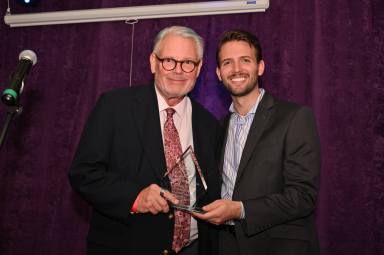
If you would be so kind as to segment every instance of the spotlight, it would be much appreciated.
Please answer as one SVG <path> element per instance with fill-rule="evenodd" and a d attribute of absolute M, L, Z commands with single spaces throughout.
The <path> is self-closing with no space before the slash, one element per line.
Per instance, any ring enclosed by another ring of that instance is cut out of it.
<path fill-rule="evenodd" d="M 18 3 L 24 6 L 36 6 L 38 4 L 39 0 L 17 0 Z"/>

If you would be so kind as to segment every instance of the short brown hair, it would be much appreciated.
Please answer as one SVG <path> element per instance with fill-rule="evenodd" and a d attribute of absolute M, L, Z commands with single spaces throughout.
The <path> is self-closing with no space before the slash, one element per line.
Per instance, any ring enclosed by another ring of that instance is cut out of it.
<path fill-rule="evenodd" d="M 246 31 L 235 29 L 234 30 L 230 30 L 223 33 L 219 40 L 216 53 L 216 57 L 217 65 L 220 66 L 220 62 L 219 55 L 221 49 L 224 44 L 231 41 L 242 41 L 247 42 L 250 46 L 254 48 L 256 53 L 256 58 L 257 62 L 259 62 L 263 59 L 262 56 L 262 51 L 260 43 L 257 37 L 254 35 Z"/>

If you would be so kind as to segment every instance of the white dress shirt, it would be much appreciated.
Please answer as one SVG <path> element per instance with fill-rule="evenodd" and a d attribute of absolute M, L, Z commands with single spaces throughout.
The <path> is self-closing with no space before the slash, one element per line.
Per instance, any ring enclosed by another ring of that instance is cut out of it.
<path fill-rule="evenodd" d="M 182 151 L 184 151 L 191 145 L 193 149 L 192 115 L 192 105 L 190 100 L 188 96 L 185 96 L 181 102 L 176 105 L 171 107 L 175 110 L 175 114 L 173 115 L 173 119 L 174 123 L 179 135 Z M 194 164 L 190 157 L 187 157 L 185 161 L 188 177 L 189 188 L 190 196 L 190 205 L 194 204 L 196 200 L 196 173 L 195 169 Z M 167 116 L 166 109 L 170 107 L 166 102 L 159 92 L 156 86 L 155 86 L 160 118 L 161 129 L 163 137 L 163 145 L 164 143 L 164 126 Z M 191 224 L 190 241 L 197 239 L 198 235 L 197 222 L 191 215 Z"/>

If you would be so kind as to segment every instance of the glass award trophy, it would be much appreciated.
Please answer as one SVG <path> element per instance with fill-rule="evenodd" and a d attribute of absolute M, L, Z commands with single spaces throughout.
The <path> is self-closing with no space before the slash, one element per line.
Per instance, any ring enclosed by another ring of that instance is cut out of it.
<path fill-rule="evenodd" d="M 170 206 L 175 209 L 189 212 L 193 212 L 204 213 L 204 212 L 201 208 L 197 206 L 205 194 L 207 189 L 207 185 L 201 169 L 191 145 L 178 157 L 178 158 L 173 166 L 167 170 L 162 179 L 161 185 L 163 189 L 170 191 L 173 195 L 173 196 L 179 200 L 179 204 L 174 204 L 170 203 Z M 192 189 L 192 193 L 196 194 L 194 201 L 191 201 L 189 197 L 190 191 L 189 189 L 185 191 L 176 190 L 172 190 L 170 183 L 170 174 L 173 171 L 180 171 L 179 167 L 183 164 L 185 167 L 186 173 L 182 171 L 185 174 L 190 175 L 190 179 L 188 176 L 182 176 L 188 180 L 188 187 L 196 187 L 196 189 Z M 188 198 L 185 200 L 185 194 L 188 194 Z M 189 203 L 183 202 L 184 201 L 190 201 Z"/>

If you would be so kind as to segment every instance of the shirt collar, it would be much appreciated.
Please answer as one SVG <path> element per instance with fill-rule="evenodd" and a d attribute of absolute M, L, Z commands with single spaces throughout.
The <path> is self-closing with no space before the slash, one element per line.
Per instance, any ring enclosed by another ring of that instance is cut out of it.
<path fill-rule="evenodd" d="M 258 97 L 252 108 L 250 110 L 245 116 L 249 115 L 250 114 L 255 114 L 259 103 L 262 99 L 263 95 L 264 95 L 265 91 L 263 88 L 259 88 L 260 95 Z M 229 108 L 229 110 L 231 113 L 235 113 L 238 114 L 235 109 L 234 106 L 233 102 L 232 102 Z"/>
<path fill-rule="evenodd" d="M 158 90 L 156 85 L 155 84 L 155 88 L 158 104 L 159 112 L 165 111 L 166 109 L 171 107 L 172 108 L 176 111 L 174 112 L 180 116 L 181 116 L 184 111 L 185 113 L 187 106 L 187 100 L 188 96 L 184 96 L 184 97 L 177 105 L 173 106 L 169 106 L 163 97 Z"/>

